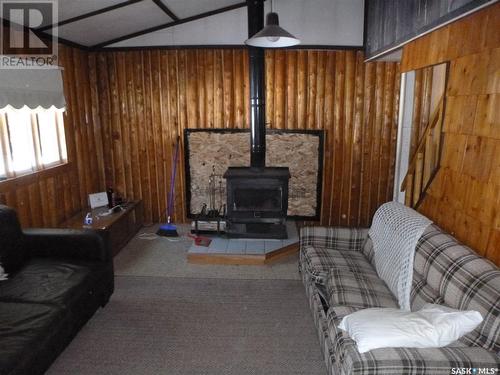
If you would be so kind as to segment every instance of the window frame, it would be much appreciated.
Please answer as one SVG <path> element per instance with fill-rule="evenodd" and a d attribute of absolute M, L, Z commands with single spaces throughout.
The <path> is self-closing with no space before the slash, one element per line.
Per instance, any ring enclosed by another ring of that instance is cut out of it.
<path fill-rule="evenodd" d="M 56 133 L 59 159 L 53 162 L 44 164 L 43 157 L 40 128 L 39 115 L 40 109 L 33 109 L 26 108 L 20 109 L 29 111 L 30 121 L 29 125 L 34 157 L 34 164 L 28 169 L 15 171 L 13 167 L 13 150 L 9 130 L 9 121 L 8 116 L 10 111 L 16 111 L 16 109 L 9 108 L 0 110 L 0 162 L 4 167 L 5 174 L 0 176 L 0 183 L 32 175 L 40 174 L 42 172 L 69 165 L 67 153 L 66 134 L 62 110 L 51 108 L 42 110 L 50 111 L 54 118 L 54 124 L 56 127 Z"/>

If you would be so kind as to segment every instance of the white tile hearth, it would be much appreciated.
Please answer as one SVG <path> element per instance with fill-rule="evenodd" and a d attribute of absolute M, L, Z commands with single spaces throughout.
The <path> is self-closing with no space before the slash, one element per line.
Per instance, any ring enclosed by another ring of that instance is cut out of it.
<path fill-rule="evenodd" d="M 299 237 L 296 225 L 296 223 L 288 220 L 287 225 L 288 239 L 283 240 L 277 239 L 231 239 L 220 236 L 203 235 L 203 237 L 207 237 L 212 240 L 209 246 L 197 246 L 193 243 L 188 250 L 188 254 L 222 254 L 245 255 L 263 255 L 291 245 L 299 241 Z"/>

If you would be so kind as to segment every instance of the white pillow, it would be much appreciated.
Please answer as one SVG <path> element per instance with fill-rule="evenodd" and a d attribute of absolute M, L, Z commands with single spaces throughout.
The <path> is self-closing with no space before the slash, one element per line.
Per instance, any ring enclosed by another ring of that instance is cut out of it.
<path fill-rule="evenodd" d="M 360 353 L 364 353 L 373 349 L 391 347 L 432 348 L 445 346 L 457 340 L 462 336 L 472 331 L 484 320 L 478 311 L 460 311 L 445 306 L 433 304 L 425 304 L 422 309 L 416 312 L 412 312 L 391 308 L 373 308 L 360 310 L 346 316 L 342 320 L 339 327 L 347 332 L 352 339 L 356 342 Z"/>
<path fill-rule="evenodd" d="M 5 280 L 9 279 L 8 278 L 8 274 L 6 273 L 5 272 L 4 268 L 2 266 L 0 262 L 0 281 Z"/>

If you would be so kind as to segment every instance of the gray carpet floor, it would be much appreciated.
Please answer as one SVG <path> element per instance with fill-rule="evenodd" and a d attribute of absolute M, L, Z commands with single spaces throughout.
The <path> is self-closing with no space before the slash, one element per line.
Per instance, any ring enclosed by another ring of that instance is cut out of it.
<path fill-rule="evenodd" d="M 106 307 L 99 310 L 57 360 L 48 371 L 49 375 L 112 374 L 204 374 L 208 375 L 291 374 L 324 375 L 326 371 L 308 304 L 302 284 L 296 280 L 254 280 L 203 278 L 116 276 L 116 292 Z"/>
<path fill-rule="evenodd" d="M 270 279 L 301 280 L 297 269 L 298 255 L 293 255 L 279 260 L 275 263 L 269 265 L 249 266 L 208 265 L 188 264 L 187 259 L 187 252 L 193 240 L 186 236 L 189 230 L 188 225 L 178 225 L 179 238 L 172 238 L 148 236 L 155 233 L 159 226 L 144 227 L 114 259 L 115 265 L 115 274 L 123 276 L 148 276 L 194 278 L 217 278 L 240 279 Z"/>

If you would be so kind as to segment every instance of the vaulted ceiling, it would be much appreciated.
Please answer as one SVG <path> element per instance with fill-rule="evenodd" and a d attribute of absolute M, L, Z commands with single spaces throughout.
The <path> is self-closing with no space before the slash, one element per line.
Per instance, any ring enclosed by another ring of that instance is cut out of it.
<path fill-rule="evenodd" d="M 211 15 L 220 13 L 247 5 L 240 0 L 212 0 L 208 1 L 170 0 L 130 0 L 126 1 L 120 0 L 64 0 L 59 2 L 59 22 L 55 25 L 45 25 L 39 30 L 50 34 L 57 32 L 59 37 L 88 47 L 103 47 L 134 36 L 143 35 L 156 30 L 166 28 Z"/>
<path fill-rule="evenodd" d="M 51 24 L 44 23 L 34 30 L 37 34 L 56 35 L 62 41 L 66 41 L 88 48 L 99 48 L 190 45 L 242 45 L 247 36 L 247 13 L 245 0 L 58 0 L 58 22 Z M 363 22 L 364 0 L 273 0 L 273 10 L 279 13 L 282 26 L 298 34 L 306 45 L 325 46 L 339 45 L 354 46 L 363 46 Z M 271 1 L 267 0 L 265 4 L 266 12 L 271 11 Z"/>

